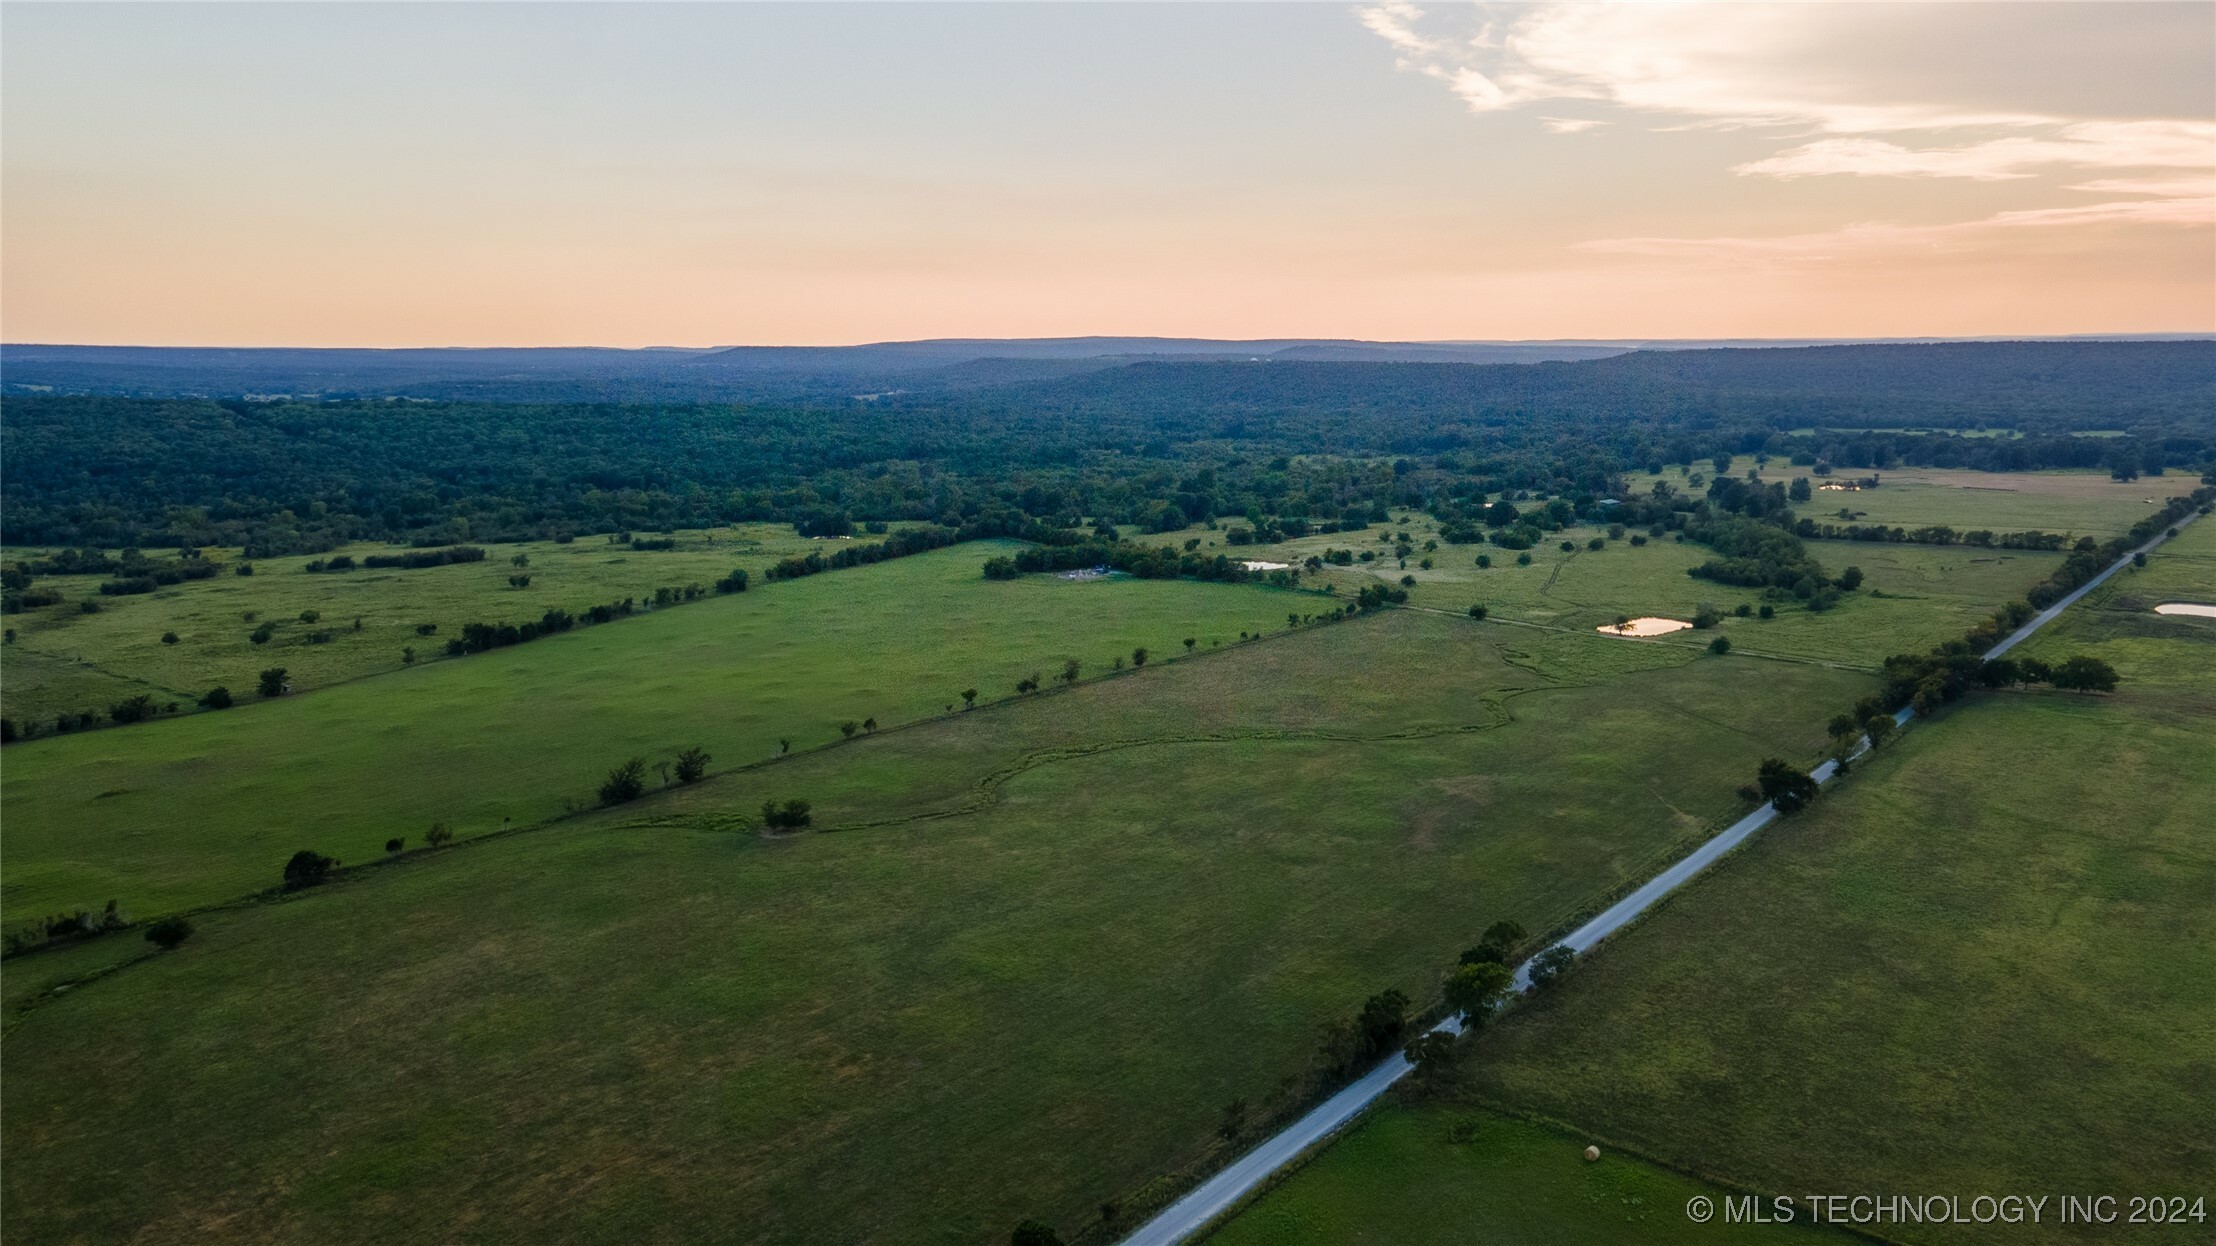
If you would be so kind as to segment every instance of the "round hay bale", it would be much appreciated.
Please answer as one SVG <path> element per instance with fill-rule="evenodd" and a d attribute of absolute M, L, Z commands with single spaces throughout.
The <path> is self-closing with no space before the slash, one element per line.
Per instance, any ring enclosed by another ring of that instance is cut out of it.
<path fill-rule="evenodd" d="M 1598 1147 L 1594 1145 L 1588 1145 L 1583 1152 L 1584 1159 L 1589 1162 L 1597 1161 L 1600 1156 L 1600 1151 Z"/>

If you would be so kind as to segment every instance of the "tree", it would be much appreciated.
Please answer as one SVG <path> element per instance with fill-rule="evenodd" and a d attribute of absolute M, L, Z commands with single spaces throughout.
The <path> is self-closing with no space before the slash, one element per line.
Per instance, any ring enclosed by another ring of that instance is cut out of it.
<path fill-rule="evenodd" d="M 1189 637 L 1184 639 L 1182 643 L 1188 654 L 1192 652 L 1196 643 L 1196 638 Z"/>
<path fill-rule="evenodd" d="M 690 746 L 677 755 L 675 767 L 676 778 L 682 785 L 696 782 L 704 776 L 711 757 L 700 746 Z"/>
<path fill-rule="evenodd" d="M 416 652 L 412 646 L 404 646 L 402 652 L 402 658 L 403 664 L 413 664 L 416 657 Z"/>
<path fill-rule="evenodd" d="M 1765 620 L 1774 619 L 1776 614 L 1775 607 L 1769 604 L 1762 604 L 1757 613 L 1759 618 Z"/>
<path fill-rule="evenodd" d="M 271 668 L 260 672 L 258 690 L 260 695 L 265 698 L 277 697 L 286 691 L 287 668 Z"/>
<path fill-rule="evenodd" d="M 397 855 L 404 849 L 404 837 L 394 837 L 386 840 L 385 851 L 390 855 Z"/>
<path fill-rule="evenodd" d="M 1367 999 L 1355 1022 L 1365 1046 L 1365 1058 L 1387 1051 L 1396 1043 L 1406 1025 L 1406 1015 L 1410 1002 L 1407 996 L 1396 989 L 1390 989 Z"/>
<path fill-rule="evenodd" d="M 1488 607 L 1482 604 L 1474 604 L 1469 608 L 1468 615 L 1474 620 L 1482 621 L 1489 615 Z"/>
<path fill-rule="evenodd" d="M 1513 972 L 1504 964 L 1487 960 L 1459 965 L 1446 980 L 1442 989 L 1445 1002 L 1457 1012 L 1463 1014 L 1472 1029 L 1482 1026 L 1513 983 Z"/>
<path fill-rule="evenodd" d="M 1476 566 L 1480 569 L 1489 569 L 1492 565 L 1492 560 L 1490 554 L 1478 554 L 1475 560 Z"/>
<path fill-rule="evenodd" d="M 874 733 L 877 728 L 877 721 L 872 717 L 866 717 L 862 724 L 862 728 L 865 733 Z"/>
<path fill-rule="evenodd" d="M 765 801 L 761 810 L 764 824 L 774 830 L 800 829 L 812 823 L 811 805 L 808 801 L 793 799 L 787 801 L 781 806 L 774 801 Z"/>
<path fill-rule="evenodd" d="M 2119 684 L 2119 674 L 2109 663 L 2088 655 L 2078 655 L 2070 658 L 2054 669 L 2050 681 L 2055 688 L 2085 692 L 2113 692 Z"/>
<path fill-rule="evenodd" d="M 1074 685 L 1079 679 L 1081 668 L 1080 662 L 1076 658 L 1066 659 L 1061 678 L 1065 684 Z"/>
<path fill-rule="evenodd" d="M 146 940 L 165 950 L 174 949 L 188 939 L 195 930 L 189 921 L 180 916 L 171 916 L 160 919 L 149 926 L 145 935 Z"/>
<path fill-rule="evenodd" d="M 851 738 L 858 728 L 859 724 L 851 720 L 840 723 L 840 729 L 844 738 Z"/>
<path fill-rule="evenodd" d="M 426 834 L 425 839 L 427 844 L 433 848 L 442 847 L 453 839 L 453 834 L 450 828 L 443 822 L 433 824 Z"/>
<path fill-rule="evenodd" d="M 174 645 L 180 643 L 180 639 L 177 633 L 173 631 L 165 631 L 161 638 L 161 643 L 168 645 Z"/>
<path fill-rule="evenodd" d="M 295 853 L 285 866 L 283 872 L 284 886 L 287 891 L 296 891 L 322 884 L 339 862 L 314 851 L 304 849 Z"/>
<path fill-rule="evenodd" d="M 1532 986 L 1535 990 L 1543 990 L 1575 966 L 1576 951 L 1565 944 L 1559 944 L 1535 956 L 1530 966 L 1529 975 Z"/>
<path fill-rule="evenodd" d="M 1132 655 L 1132 663 L 1134 667 L 1143 667 L 1148 659 L 1148 651 L 1144 647 L 1134 648 Z"/>
<path fill-rule="evenodd" d="M 633 758 L 610 771 L 598 791 L 599 802 L 605 806 L 613 806 L 639 798 L 644 792 L 645 762 L 643 758 Z"/>
<path fill-rule="evenodd" d="M 1890 714 L 1878 713 L 1865 720 L 1863 727 L 1873 749 L 1880 745 L 1896 731 L 1897 724 Z"/>
<path fill-rule="evenodd" d="M 974 703 L 978 695 L 978 690 L 972 688 L 963 690 L 960 694 L 966 710 L 974 708 Z"/>
<path fill-rule="evenodd" d="M 1854 591 L 1859 588 L 1864 581 L 1864 574 L 1859 567 L 1850 565 L 1843 569 L 1837 581 L 1839 588 L 1846 591 Z"/>
<path fill-rule="evenodd" d="M 1713 639 L 1707 649 L 1711 654 L 1720 656 L 1728 654 L 1732 648 L 1730 638 L 1720 635 Z"/>
<path fill-rule="evenodd" d="M 1516 922 L 1506 919 L 1493 923 L 1482 933 L 1478 944 L 1462 953 L 1458 963 L 1463 964 L 1485 963 L 1506 964 L 1515 947 L 1527 937 L 1527 932 Z"/>
<path fill-rule="evenodd" d="M 311 625 L 320 621 L 320 612 L 314 609 L 302 610 L 297 617 L 301 623 Z"/>
<path fill-rule="evenodd" d="M 1433 1030 L 1410 1039 L 1404 1048 L 1404 1056 L 1414 1067 L 1415 1076 L 1422 1082 L 1430 1082 L 1453 1069 L 1458 1059 L 1459 1049 L 1454 1036 L 1439 1030 Z"/>
<path fill-rule="evenodd" d="M 1808 502 L 1812 496 L 1811 486 L 1808 477 L 1795 477 L 1789 486 L 1788 495 L 1789 500 L 1795 502 Z"/>
<path fill-rule="evenodd" d="M 143 721 L 157 712 L 150 694 L 140 694 L 110 705 L 109 712 L 110 720 L 119 725 Z"/>
<path fill-rule="evenodd" d="M 519 553 L 510 560 L 513 567 L 520 569 L 529 566 L 530 561 L 528 555 Z"/>
<path fill-rule="evenodd" d="M 1758 771 L 1758 787 L 1782 815 L 1795 813 L 1806 806 L 1816 793 L 1817 785 L 1809 775 L 1781 759 L 1772 758 L 1762 761 Z"/>
<path fill-rule="evenodd" d="M 1035 1219 L 1025 1219 L 1014 1228 L 1010 1241 L 1011 1246 L 1062 1246 L 1061 1240 L 1051 1227 Z"/>
<path fill-rule="evenodd" d="M 1236 1098 L 1225 1104 L 1217 1133 L 1218 1137 L 1225 1142 L 1232 1142 L 1245 1132 L 1248 1112 L 1248 1102 L 1242 1098 Z"/>

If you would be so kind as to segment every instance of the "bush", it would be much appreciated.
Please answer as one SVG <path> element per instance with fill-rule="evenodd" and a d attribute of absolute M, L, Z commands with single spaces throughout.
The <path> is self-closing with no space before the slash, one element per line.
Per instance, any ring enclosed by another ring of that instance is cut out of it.
<path fill-rule="evenodd" d="M 1703 605 L 1695 614 L 1691 624 L 1694 629 L 1703 630 L 1714 628 L 1720 620 L 1721 615 L 1712 607 Z"/>
<path fill-rule="evenodd" d="M 645 767 L 644 758 L 634 758 L 610 771 L 598 791 L 599 802 L 605 806 L 613 806 L 639 798 L 645 792 L 643 778 Z"/>
<path fill-rule="evenodd" d="M 1474 620 L 1483 620 L 1489 615 L 1488 607 L 1482 604 L 1474 604 L 1469 608 L 1468 615 Z"/>
<path fill-rule="evenodd" d="M 1709 653 L 1720 656 L 1727 654 L 1731 648 L 1731 640 L 1725 636 L 1717 636 L 1708 647 Z"/>
<path fill-rule="evenodd" d="M 118 725 L 140 722 L 157 712 L 151 697 L 145 694 L 140 694 L 110 705 L 109 712 L 110 719 Z"/>
<path fill-rule="evenodd" d="M 676 759 L 675 776 L 680 783 L 689 784 L 697 781 L 703 777 L 711 757 L 697 745 L 686 749 L 679 753 Z"/>
<path fill-rule="evenodd" d="M 283 694 L 287 687 L 286 680 L 287 672 L 286 668 L 272 668 L 260 672 L 258 690 L 261 697 L 272 698 Z"/>
<path fill-rule="evenodd" d="M 287 891 L 296 891 L 322 884 L 339 864 L 337 860 L 310 850 L 299 850 L 288 862 L 283 870 L 284 886 Z"/>
<path fill-rule="evenodd" d="M 394 837 L 387 840 L 385 844 L 385 851 L 390 855 L 398 855 L 404 848 L 404 837 Z"/>
<path fill-rule="evenodd" d="M 320 612 L 313 609 L 300 611 L 297 619 L 304 624 L 314 624 L 320 620 Z"/>
<path fill-rule="evenodd" d="M 233 697 L 225 686 L 216 686 L 199 698 L 198 703 L 205 708 L 217 710 L 232 707 Z"/>
<path fill-rule="evenodd" d="M 1774 606 L 1765 604 L 1759 607 L 1758 617 L 1765 620 L 1774 619 L 1776 614 Z"/>
<path fill-rule="evenodd" d="M 152 923 L 144 934 L 146 940 L 166 950 L 175 948 L 187 940 L 194 931 L 190 922 L 180 916 L 170 916 Z"/>
<path fill-rule="evenodd" d="M 1529 978 L 1534 990 L 1543 990 L 1569 971 L 1576 962 L 1576 951 L 1566 945 L 1557 945 L 1534 957 L 1529 970 Z"/>
<path fill-rule="evenodd" d="M 812 821 L 810 802 L 795 799 L 786 801 L 782 806 L 773 801 L 764 801 L 761 812 L 765 827 L 776 830 L 786 830 L 807 827 Z"/>
<path fill-rule="evenodd" d="M 161 643 L 168 645 L 174 645 L 180 643 L 180 639 L 177 633 L 173 631 L 166 631 L 161 638 Z"/>
<path fill-rule="evenodd" d="M 444 846 L 452 840 L 453 834 L 450 828 L 443 822 L 433 824 L 426 834 L 425 839 L 428 846 L 435 848 Z"/>

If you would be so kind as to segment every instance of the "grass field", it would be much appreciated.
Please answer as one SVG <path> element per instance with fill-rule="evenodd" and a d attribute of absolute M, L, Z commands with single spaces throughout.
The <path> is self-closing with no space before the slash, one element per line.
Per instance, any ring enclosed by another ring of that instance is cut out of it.
<path fill-rule="evenodd" d="M 1810 612 L 1795 601 L 1777 605 L 1773 620 L 1731 615 L 1740 604 L 1759 610 L 1761 591 L 1694 579 L 1686 571 L 1715 556 L 1706 547 L 1665 537 L 1640 547 L 1615 539 L 1596 552 L 1586 545 L 1606 529 L 1580 526 L 1554 535 L 1533 552 L 1530 566 L 1517 565 L 1514 553 L 1486 545 L 1443 545 L 1423 553 L 1422 544 L 1437 537 L 1435 521 L 1418 515 L 1385 531 L 1408 531 L 1419 552 L 1403 570 L 1376 533 L 1332 534 L 1261 546 L 1218 547 L 1234 557 L 1297 564 L 1330 548 L 1379 549 L 1376 563 L 1327 568 L 1306 582 L 1335 585 L 1347 597 L 1367 584 L 1414 577 L 1410 604 L 1460 613 L 1480 603 L 1497 619 L 1589 632 L 1623 617 L 1661 616 L 1687 620 L 1705 603 L 1727 615 L 1714 632 L 1689 631 L 1637 642 L 1700 652 L 1720 633 L 1743 653 L 1874 667 L 1892 653 L 1923 650 L 1959 636 L 2005 601 L 2016 600 L 2060 565 L 2061 553 L 1827 541 L 1808 542 L 1811 554 L 1834 574 L 1851 565 L 1864 570 L 1866 586 L 1826 612 Z M 1168 537 L 1172 544 L 1204 533 L 1195 529 Z M 1490 557 L 1490 568 L 1475 565 L 1479 554 Z"/>
<path fill-rule="evenodd" d="M 1843 508 L 1858 513 L 1853 522 L 1883 524 L 1910 528 L 1942 524 L 1965 530 L 1983 528 L 1997 532 L 2038 530 L 2104 537 L 2119 536 L 2170 497 L 2191 492 L 2195 483 L 2188 477 L 2149 477 L 2130 482 L 2115 482 L 2103 471 L 1988 472 L 1922 468 L 1902 468 L 1875 473 L 1883 480 L 1879 489 L 1851 492 L 1816 491 L 1811 502 L 1796 507 L 1798 513 L 1821 522 L 1846 522 L 1835 513 Z M 1841 481 L 1872 474 L 1861 469 L 1840 469 L 1832 480 Z M 1783 478 L 1773 464 L 1766 477 Z"/>
<path fill-rule="evenodd" d="M 1266 1113 L 1301 1087 L 1319 1026 L 1389 985 L 1425 999 L 1453 954 L 1499 916 L 1539 930 L 1581 914 L 1734 811 L 1732 789 L 1764 754 L 1813 754 L 1821 721 L 1801 708 L 1852 699 L 1864 677 L 1396 611 L 863 740 L 540 830 L 406 859 L 288 901 L 202 915 L 195 941 L 18 1014 L 4 1044 L 5 1214 L 13 1233 L 40 1240 L 635 1242 L 742 1235 L 760 1242 L 996 1240 L 1027 1214 L 1076 1232 L 1168 1171 L 1213 1155 L 1220 1105 L 1240 1096 Z M 763 798 L 815 800 L 821 832 L 773 839 L 737 828 Z M 113 961 L 93 945 L 9 964 L 51 983 Z M 1012 587 L 1047 595 L 1104 588 L 1047 580 Z"/>
<path fill-rule="evenodd" d="M 709 586 L 735 569 L 747 569 L 759 589 L 763 572 L 781 558 L 849 543 L 801 538 L 790 525 L 750 524 L 673 533 L 675 550 L 637 550 L 594 535 L 566 544 L 548 541 L 488 546 L 484 561 L 424 569 L 308 574 L 302 570 L 312 559 L 390 553 L 390 547 L 358 544 L 325 554 L 256 559 L 251 578 L 230 573 L 243 559 L 238 550 L 204 550 L 225 573 L 140 595 L 102 597 L 102 575 L 40 577 L 38 585 L 62 591 L 64 602 L 6 618 L 18 639 L 0 652 L 0 714 L 49 725 L 56 713 L 103 712 L 114 702 L 142 692 L 191 712 L 199 695 L 218 685 L 250 693 L 261 670 L 282 665 L 301 689 L 323 688 L 358 677 L 403 669 L 403 649 L 414 648 L 418 662 L 436 661 L 464 623 L 533 621 L 551 607 L 571 610 L 632 596 L 652 600 L 657 587 Z M 259 646 L 248 639 L 261 621 L 277 624 L 275 636 Z M 0 552 L 0 562 L 35 556 L 39 552 L 15 548 Z M 78 603 L 89 598 L 103 607 L 98 614 L 81 614 Z M 528 588 L 510 586 L 515 573 L 532 577 Z M 433 636 L 417 635 L 419 624 L 441 625 Z M 312 625 L 299 619 L 311 609 L 322 616 Z M 161 642 L 165 631 L 179 636 L 175 645 Z M 309 639 L 316 632 L 330 632 L 326 643 Z"/>
<path fill-rule="evenodd" d="M 2161 619 L 2129 604 L 2136 598 L 2216 596 L 2216 546 L 2204 521 L 2026 647 L 2050 660 L 2085 651 L 2114 662 L 2128 681 L 2114 698 L 2052 693 L 1990 696 L 1912 730 L 1803 816 L 1770 830 L 1601 951 L 1554 992 L 1520 1009 L 1472 1047 L 1464 1096 L 1563 1121 L 1683 1169 L 1768 1191 L 2216 1196 L 2216 993 L 2216 851 L 2207 834 L 2216 795 L 2207 724 L 2216 720 L 2216 632 L 2202 620 Z M 1407 1194 L 1447 1179 L 1468 1161 L 1436 1145 L 1374 1170 L 1377 1240 L 1413 1240 L 1437 1228 L 1437 1216 Z M 2114 1238 L 2118 1227 L 2059 1226 L 1887 1227 L 1906 1241 L 2060 1242 Z M 1391 1106 L 1347 1141 L 1351 1148 L 1387 1148 L 1420 1114 Z M 1327 1160 L 1313 1192 L 1305 1172 L 1249 1215 L 1323 1199 L 1333 1178 Z M 2207 1241 L 2208 1223 L 2131 1227 L 2133 1241 Z"/>
<path fill-rule="evenodd" d="M 1856 1239 L 1806 1224 L 1766 1226 L 1692 1222 L 1684 1210 L 1692 1198 L 1705 1196 L 1718 1206 L 1731 1192 L 1610 1150 L 1590 1164 L 1581 1157 L 1587 1140 L 1474 1107 L 1438 1104 L 1387 1108 L 1206 1239 L 1212 1246 L 1286 1246 L 1335 1243 L 1391 1243 L 1397 1246 L 1470 1243 L 1618 1246 L 1729 1246 L 1736 1243 L 1842 1243 Z"/>
<path fill-rule="evenodd" d="M 1056 674 L 1069 656 L 1096 674 L 1141 645 L 1162 657 L 1183 656 L 1182 638 L 1233 644 L 1241 631 L 1283 630 L 1288 601 L 1312 609 L 1321 599 L 1258 587 L 1121 579 L 1074 583 L 1047 576 L 986 583 L 978 569 L 1001 545 L 973 543 L 867 567 L 833 572 L 273 701 L 254 700 L 227 711 L 10 745 L 0 836 L 7 857 L 0 899 L 11 913 L 37 914 L 116 900 L 140 916 L 229 898 L 273 884 L 286 857 L 305 847 L 356 862 L 378 856 L 393 835 L 413 842 L 440 820 L 462 837 L 559 815 L 567 804 L 589 804 L 606 769 L 634 755 L 661 759 L 700 743 L 722 769 L 775 756 L 783 738 L 797 751 L 840 739 L 840 723 L 875 718 L 884 728 L 942 712 L 968 687 L 1002 698 L 1028 673 Z"/>

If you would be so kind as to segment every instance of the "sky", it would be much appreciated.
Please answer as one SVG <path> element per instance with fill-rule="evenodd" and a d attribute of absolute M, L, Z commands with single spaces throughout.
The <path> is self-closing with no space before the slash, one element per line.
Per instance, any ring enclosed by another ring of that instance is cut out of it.
<path fill-rule="evenodd" d="M 833 344 L 918 338 L 1119 335 L 1475 340 L 2203 332 L 2216 330 L 2216 3 L 1314 4 L 56 4 L 0 4 L 0 337 L 10 342 L 332 346 Z"/>

